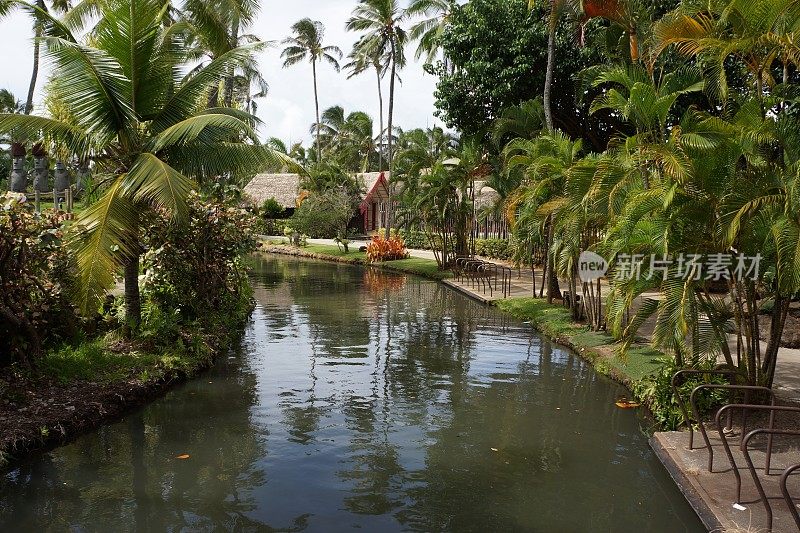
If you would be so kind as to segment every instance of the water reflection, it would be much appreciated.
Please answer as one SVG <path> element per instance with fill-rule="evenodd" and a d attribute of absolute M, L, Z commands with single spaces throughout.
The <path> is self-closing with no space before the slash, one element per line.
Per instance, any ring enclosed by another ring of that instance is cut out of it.
<path fill-rule="evenodd" d="M 283 259 L 259 260 L 254 277 L 259 305 L 239 350 L 209 373 L 123 420 L 17 468 L 0 479 L 0 530 L 152 531 L 169 530 L 337 531 L 359 527 L 369 530 L 549 530 L 568 531 L 649 529 L 655 531 L 701 530 L 697 519 L 650 452 L 633 413 L 616 409 L 612 402 L 621 391 L 568 352 L 541 339 L 530 328 L 490 308 L 473 303 L 438 284 L 407 276 L 388 275 L 347 266 Z"/>

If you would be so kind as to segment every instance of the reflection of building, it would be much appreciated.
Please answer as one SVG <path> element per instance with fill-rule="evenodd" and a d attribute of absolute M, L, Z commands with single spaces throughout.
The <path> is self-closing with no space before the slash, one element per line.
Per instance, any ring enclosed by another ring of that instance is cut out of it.
<path fill-rule="evenodd" d="M 300 195 L 300 181 L 301 179 L 299 174 L 259 174 L 254 177 L 243 190 L 244 194 L 256 206 L 260 207 L 263 203 L 273 197 L 286 211 L 287 216 L 292 214 L 297 206 Z"/>

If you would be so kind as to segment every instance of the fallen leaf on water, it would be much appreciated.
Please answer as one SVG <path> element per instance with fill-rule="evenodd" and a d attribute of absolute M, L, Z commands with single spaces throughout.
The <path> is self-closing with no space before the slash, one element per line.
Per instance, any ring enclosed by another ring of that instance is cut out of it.
<path fill-rule="evenodd" d="M 639 402 L 633 401 L 623 397 L 619 399 L 615 402 L 616 406 L 623 409 L 627 409 L 639 407 L 641 405 Z"/>
<path fill-rule="evenodd" d="M 175 457 L 178 459 L 184 460 L 189 458 L 191 456 L 188 454 L 182 454 Z"/>

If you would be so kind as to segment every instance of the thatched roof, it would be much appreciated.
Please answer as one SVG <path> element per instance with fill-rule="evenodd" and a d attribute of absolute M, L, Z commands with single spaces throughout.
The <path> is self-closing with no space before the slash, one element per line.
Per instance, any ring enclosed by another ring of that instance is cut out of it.
<path fill-rule="evenodd" d="M 390 177 L 390 173 L 388 172 L 373 172 L 356 174 L 356 178 L 363 187 L 364 193 L 363 191 L 362 200 L 372 195 L 375 189 L 379 184 L 381 175 L 384 175 L 387 181 Z"/>
<path fill-rule="evenodd" d="M 297 174 L 259 174 L 254 177 L 248 185 L 244 188 L 243 192 L 255 205 L 259 206 L 269 199 L 274 198 L 283 208 L 293 208 L 297 207 L 297 200 L 300 193 L 300 176 Z"/>
<path fill-rule="evenodd" d="M 501 198 L 501 195 L 494 189 L 484 184 L 480 189 L 476 187 L 475 206 L 475 210 L 481 210 L 494 208 Z"/>
<path fill-rule="evenodd" d="M 494 208 L 501 198 L 500 194 L 493 188 L 487 185 L 487 182 L 482 180 L 475 180 L 473 184 L 475 192 L 474 196 L 475 204 L 475 209 L 478 211 Z M 467 192 L 468 196 L 471 196 L 471 190 L 468 188 Z"/>

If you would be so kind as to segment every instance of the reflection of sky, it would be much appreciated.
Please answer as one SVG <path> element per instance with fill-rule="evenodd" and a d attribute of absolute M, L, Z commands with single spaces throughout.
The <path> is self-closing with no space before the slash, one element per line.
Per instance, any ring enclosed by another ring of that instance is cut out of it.
<path fill-rule="evenodd" d="M 408 276 L 403 283 L 373 278 L 366 285 L 363 269 L 284 259 L 260 263 L 255 275 L 257 307 L 238 354 L 134 416 L 54 452 L 0 481 L 0 528 L 12 518 L 43 529 L 46 523 L 94 531 L 110 523 L 123 524 L 121 530 L 204 529 L 261 529 L 267 525 L 284 530 L 337 531 L 359 527 L 367 531 L 422 530 L 555 530 L 559 531 L 700 530 L 696 518 L 648 447 L 634 413 L 617 409 L 613 402 L 623 391 L 567 351 L 542 340 L 528 326 L 431 282 Z M 192 455 L 187 461 L 175 461 L 178 452 Z"/>
<path fill-rule="evenodd" d="M 410 278 L 399 289 L 388 279 L 382 293 L 374 274 L 368 279 L 359 269 L 337 269 L 337 276 L 324 277 L 329 266 L 305 263 L 300 272 L 291 272 L 276 284 L 264 286 L 248 342 L 254 342 L 260 355 L 259 390 L 261 402 L 275 406 L 280 415 L 271 410 L 261 411 L 270 432 L 270 455 L 262 465 L 278 482 L 258 488 L 256 500 L 277 502 L 268 510 L 261 508 L 252 516 L 283 525 L 302 508 L 314 510 L 308 524 L 388 530 L 407 527 L 426 530 L 446 528 L 470 516 L 462 525 L 529 527 L 573 521 L 582 530 L 595 521 L 598 527 L 612 527 L 622 516 L 608 500 L 616 490 L 587 479 L 577 468 L 595 469 L 599 459 L 604 466 L 621 465 L 626 472 L 611 472 L 625 495 L 659 484 L 667 491 L 667 505 L 654 505 L 649 519 L 661 520 L 665 532 L 683 519 L 692 527 L 697 524 L 684 502 L 653 459 L 631 413 L 620 413 L 613 408 L 613 400 L 620 391 L 567 351 L 543 342 L 530 328 L 433 283 Z M 573 485 L 599 494 L 593 498 L 605 510 L 564 517 L 565 477 L 574 476 Z M 552 484 L 550 495 L 530 502 L 530 490 Z M 305 283 L 315 268 L 322 273 L 313 289 L 292 286 Z M 293 293 L 291 300 L 271 295 Z M 583 443 L 572 442 L 584 432 Z M 589 400 L 592 409 L 580 407 Z"/>

